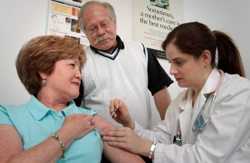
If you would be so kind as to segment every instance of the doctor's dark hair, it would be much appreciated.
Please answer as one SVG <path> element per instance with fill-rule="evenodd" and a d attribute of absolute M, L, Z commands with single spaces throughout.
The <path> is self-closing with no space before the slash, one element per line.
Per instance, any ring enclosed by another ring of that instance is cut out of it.
<path fill-rule="evenodd" d="M 182 52 L 191 55 L 198 59 L 204 50 L 209 50 L 211 54 L 211 66 L 222 70 L 225 72 L 232 74 L 238 74 L 244 77 L 245 75 L 244 69 L 238 48 L 236 46 L 231 38 L 226 34 L 222 32 L 218 31 L 212 31 L 205 25 L 201 23 L 197 22 L 188 22 L 190 23 L 185 23 L 178 26 L 171 31 L 167 36 L 162 45 L 163 50 L 165 50 L 168 44 L 172 43 Z M 216 63 L 215 55 L 218 50 L 218 63 Z"/>

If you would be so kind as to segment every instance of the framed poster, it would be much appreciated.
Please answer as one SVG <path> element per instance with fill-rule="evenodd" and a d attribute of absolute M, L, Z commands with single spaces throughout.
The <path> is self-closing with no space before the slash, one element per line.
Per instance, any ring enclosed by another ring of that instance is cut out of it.
<path fill-rule="evenodd" d="M 50 0 L 49 3 L 48 21 L 47 30 L 47 34 L 52 34 L 70 37 L 77 39 L 81 44 L 85 45 L 89 45 L 88 39 L 87 39 L 85 35 L 80 29 L 80 25 L 78 20 L 78 16 L 82 2 L 82 0 Z"/>
<path fill-rule="evenodd" d="M 133 3 L 133 39 L 137 41 L 142 42 L 148 49 L 149 53 L 152 53 L 161 58 L 165 58 L 165 54 L 161 48 L 161 45 L 167 35 L 173 28 L 181 23 L 183 19 L 183 0 L 134 0 Z"/>

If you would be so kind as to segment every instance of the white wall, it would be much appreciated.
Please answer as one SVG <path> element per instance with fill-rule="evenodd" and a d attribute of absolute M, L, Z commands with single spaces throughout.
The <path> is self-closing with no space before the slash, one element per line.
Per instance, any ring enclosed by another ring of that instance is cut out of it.
<path fill-rule="evenodd" d="M 7 0 L 2 2 L 0 7 L 1 27 L 0 32 L 1 36 L 0 41 L 0 74 L 1 78 L 0 89 L 0 104 L 19 104 L 25 102 L 29 97 L 16 74 L 15 65 L 15 60 L 18 52 L 24 42 L 37 35 L 45 34 L 46 30 L 46 26 L 48 5 L 48 0 L 26 0 L 22 1 L 18 0 Z M 248 29 L 250 29 L 250 19 L 246 16 L 250 15 L 250 1 L 240 0 L 241 1 L 227 0 L 222 0 L 218 1 L 214 0 L 207 1 L 195 0 L 184 0 L 184 20 L 189 21 L 198 20 L 207 24 L 213 28 L 225 31 L 232 35 L 239 47 L 245 64 L 250 61 L 250 56 L 248 56 L 250 49 L 248 49 L 248 38 L 249 34 Z M 107 0 L 108 2 L 112 2 L 117 13 L 118 32 L 124 39 L 132 39 L 132 4 L 133 0 Z M 179 88 L 174 84 L 170 89 L 172 96 L 176 96 L 179 90 Z M 169 64 L 163 60 L 159 60 L 165 69 L 169 70 Z M 250 68 L 246 66 L 247 73 L 247 77 L 250 78 Z"/>
<path fill-rule="evenodd" d="M 2 1 L 0 9 L 1 25 L 0 32 L 0 57 L 1 55 L 0 64 L 0 74 L 1 78 L 0 89 L 0 104 L 18 104 L 23 102 L 27 100 L 29 96 L 19 80 L 16 74 L 15 65 L 15 61 L 17 54 L 23 43 L 32 37 L 38 35 L 44 34 L 46 29 L 47 9 L 47 1 L 43 0 L 27 0 L 23 1 L 17 0 L 13 0 L 9 1 Z"/>

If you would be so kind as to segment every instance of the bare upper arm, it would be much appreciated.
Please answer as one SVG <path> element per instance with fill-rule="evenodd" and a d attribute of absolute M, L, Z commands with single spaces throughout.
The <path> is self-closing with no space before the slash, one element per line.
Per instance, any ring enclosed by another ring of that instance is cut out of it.
<path fill-rule="evenodd" d="M 94 123 L 96 127 L 97 128 L 101 131 L 104 131 L 102 130 L 113 128 L 113 125 L 112 127 L 111 123 L 108 122 L 103 118 L 97 115 L 96 115 L 93 120 Z"/>
<path fill-rule="evenodd" d="M 137 155 L 121 149 L 114 147 L 113 147 L 109 145 L 105 142 L 104 143 L 104 153 L 108 159 L 112 162 L 121 163 L 128 163 L 126 162 L 135 163 L 144 163 L 144 161 Z M 110 123 L 100 116 L 96 115 L 93 120 L 96 127 L 97 128 L 102 131 L 104 130 L 113 128 L 114 127 Z"/>
<path fill-rule="evenodd" d="M 171 101 L 171 98 L 167 89 L 165 88 L 164 88 L 160 90 L 154 94 L 154 97 L 155 103 L 159 112 L 161 119 L 164 120 L 166 111 Z"/>
<path fill-rule="evenodd" d="M 7 125 L 0 125 L 0 162 L 3 163 L 7 161 L 10 157 L 15 155 L 23 150 L 22 143 L 20 138 L 16 130 L 13 126 Z"/>

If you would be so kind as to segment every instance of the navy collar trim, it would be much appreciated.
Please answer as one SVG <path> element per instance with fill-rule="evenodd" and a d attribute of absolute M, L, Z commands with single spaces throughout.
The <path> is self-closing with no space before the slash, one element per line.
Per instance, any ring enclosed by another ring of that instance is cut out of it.
<path fill-rule="evenodd" d="M 90 45 L 90 47 L 93 52 L 102 56 L 110 59 L 113 60 L 117 57 L 120 51 L 121 50 L 125 48 L 124 44 L 120 37 L 118 36 L 116 36 L 117 46 L 113 49 L 111 53 L 109 53 L 106 51 L 101 50 L 94 47 Z"/>

